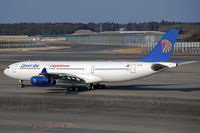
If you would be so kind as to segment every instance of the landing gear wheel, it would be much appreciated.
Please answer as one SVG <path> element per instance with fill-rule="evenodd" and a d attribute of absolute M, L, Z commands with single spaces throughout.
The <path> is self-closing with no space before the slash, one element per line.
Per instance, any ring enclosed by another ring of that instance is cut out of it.
<path fill-rule="evenodd" d="M 91 90 L 92 89 L 92 85 L 94 84 L 87 84 L 86 86 L 88 90 Z"/>
<path fill-rule="evenodd" d="M 88 90 L 101 89 L 105 89 L 106 87 L 103 83 L 102 85 L 98 83 L 96 84 L 90 84 L 85 86 L 89 89 Z"/>
<path fill-rule="evenodd" d="M 89 90 L 93 90 L 97 88 L 97 86 L 93 84 L 90 84 L 88 88 Z"/>
<path fill-rule="evenodd" d="M 25 87 L 25 85 L 23 84 L 19 84 L 20 89 L 21 88 Z"/>
<path fill-rule="evenodd" d="M 107 87 L 103 84 L 99 86 L 99 88 L 104 89 Z"/>
<path fill-rule="evenodd" d="M 69 87 L 68 89 L 67 87 L 65 94 L 68 94 L 73 91 L 73 87 Z"/>
<path fill-rule="evenodd" d="M 76 87 L 75 86 L 74 91 L 78 92 L 79 90 L 80 89 Z"/>
<path fill-rule="evenodd" d="M 67 88 L 67 91 L 73 92 L 72 91 L 78 92 L 79 90 L 79 88 L 77 87 L 72 86 L 72 87 Z"/>
<path fill-rule="evenodd" d="M 96 88 L 96 86 L 95 85 L 91 85 L 91 90 L 97 89 Z"/>
<path fill-rule="evenodd" d="M 67 87 L 67 91 L 73 91 L 73 87 L 69 87 L 68 89 Z"/>

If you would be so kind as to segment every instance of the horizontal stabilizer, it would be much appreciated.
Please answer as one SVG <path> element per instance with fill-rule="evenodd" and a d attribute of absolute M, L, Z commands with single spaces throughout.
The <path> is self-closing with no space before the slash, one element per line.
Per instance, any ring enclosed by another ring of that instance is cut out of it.
<path fill-rule="evenodd" d="M 186 61 L 188 62 L 177 63 L 179 67 L 179 65 L 184 65 L 193 63 L 200 62 L 198 61 Z"/>

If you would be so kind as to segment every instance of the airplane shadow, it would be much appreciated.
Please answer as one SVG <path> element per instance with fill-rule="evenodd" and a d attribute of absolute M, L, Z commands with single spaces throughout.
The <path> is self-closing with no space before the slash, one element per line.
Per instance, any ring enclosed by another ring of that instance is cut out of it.
<path fill-rule="evenodd" d="M 193 88 L 179 87 L 175 87 L 182 85 L 180 86 L 189 85 L 187 84 L 148 84 L 144 85 L 109 85 L 105 87 L 107 88 L 103 89 L 95 89 L 98 90 L 124 90 L 141 91 L 180 91 L 185 92 L 200 91 L 200 87 Z M 72 94 L 78 94 L 84 91 L 89 91 L 91 90 L 87 90 L 86 87 L 82 86 L 80 86 L 80 91 L 78 92 L 67 92 L 67 88 L 71 86 L 70 85 L 66 85 L 60 84 L 62 85 L 56 84 L 58 85 L 53 86 L 52 90 L 48 85 L 48 89 L 46 89 L 46 93 L 51 93 L 49 94 L 56 93 L 67 93 L 65 92 Z M 26 87 L 36 87 L 32 85 L 31 85 L 26 85 Z M 43 86 L 36 86 L 38 87 L 45 87 Z"/>
<path fill-rule="evenodd" d="M 170 87 L 176 85 L 180 85 L 184 86 L 184 84 L 149 84 L 147 85 L 130 85 L 114 86 L 109 86 L 108 85 L 107 90 L 126 90 L 141 91 L 180 91 L 185 92 L 200 91 L 200 88 L 188 88 L 182 87 L 184 88 L 180 87 L 182 88 L 178 87 Z"/>

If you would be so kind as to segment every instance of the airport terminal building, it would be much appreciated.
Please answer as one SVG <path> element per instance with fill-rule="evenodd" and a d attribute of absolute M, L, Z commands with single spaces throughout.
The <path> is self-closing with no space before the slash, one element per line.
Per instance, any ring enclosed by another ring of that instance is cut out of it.
<path fill-rule="evenodd" d="M 117 32 L 105 32 L 89 34 L 87 33 L 79 33 L 64 35 L 43 36 L 39 36 L 41 37 L 41 40 L 45 38 L 55 38 L 65 38 L 67 42 L 74 44 L 87 44 L 106 45 L 121 45 L 134 46 L 138 46 L 145 45 L 150 42 L 157 42 L 162 38 L 165 33 L 164 32 L 152 31 L 119 31 Z"/>

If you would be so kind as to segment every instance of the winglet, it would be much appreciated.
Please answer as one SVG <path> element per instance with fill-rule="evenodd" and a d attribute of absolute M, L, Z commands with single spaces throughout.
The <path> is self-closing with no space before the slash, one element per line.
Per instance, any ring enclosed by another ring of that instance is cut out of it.
<path fill-rule="evenodd" d="M 46 68 L 43 68 L 40 74 L 47 74 L 47 72 Z"/>
<path fill-rule="evenodd" d="M 170 58 L 171 53 L 173 49 L 175 42 L 179 32 L 179 30 L 169 30 L 159 42 L 153 49 L 148 56 L 147 56 L 143 59 L 139 61 L 141 62 L 168 62 Z"/>

